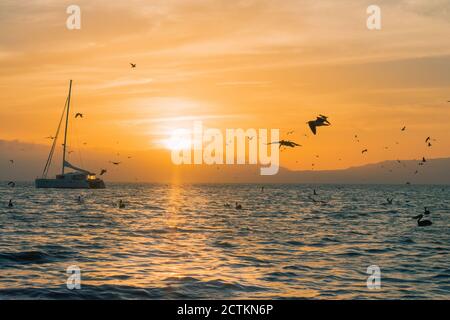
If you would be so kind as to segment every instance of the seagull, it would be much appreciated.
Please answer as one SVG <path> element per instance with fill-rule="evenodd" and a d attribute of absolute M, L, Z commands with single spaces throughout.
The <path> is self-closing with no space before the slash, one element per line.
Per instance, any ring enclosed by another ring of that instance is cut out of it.
<path fill-rule="evenodd" d="M 279 144 L 280 149 L 282 146 L 294 148 L 294 147 L 301 146 L 301 145 L 296 143 L 292 141 L 286 140 L 280 140 L 280 141 L 268 143 L 268 145 L 271 144 Z"/>
<path fill-rule="evenodd" d="M 9 208 L 12 208 L 13 206 L 12 198 L 11 200 L 10 198 L 8 205 Z"/>
<path fill-rule="evenodd" d="M 293 130 L 288 132 L 287 131 L 287 135 L 293 134 L 295 131 Z"/>
<path fill-rule="evenodd" d="M 136 68 L 136 64 L 134 63 L 130 63 L 131 68 Z"/>
<path fill-rule="evenodd" d="M 13 188 L 14 188 L 16 184 L 14 183 L 16 182 L 10 181 L 10 183 L 9 181 L 7 185 Z"/>
<path fill-rule="evenodd" d="M 235 209 L 240 210 L 242 210 L 242 205 L 237 202 L 235 204 Z"/>
<path fill-rule="evenodd" d="M 425 215 L 429 215 L 431 213 L 426 206 L 425 208 L 424 206 L 424 213 Z"/>
<path fill-rule="evenodd" d="M 428 143 L 428 147 L 431 147 L 432 145 L 429 141 Z"/>
<path fill-rule="evenodd" d="M 313 193 L 314 195 L 318 195 L 315 189 L 314 188 Z"/>
<path fill-rule="evenodd" d="M 125 208 L 125 205 L 122 199 L 120 199 L 118 205 L 119 208 L 121 209 Z"/>
<path fill-rule="evenodd" d="M 426 161 L 425 157 L 423 157 L 422 161 L 424 164 L 427 160 Z"/>
<path fill-rule="evenodd" d="M 122 162 L 115 162 L 111 161 L 109 162 L 115 165 L 118 165 Z"/>
<path fill-rule="evenodd" d="M 13 161 L 12 159 L 8 161 L 12 164 L 14 164 L 14 160 Z"/>
<path fill-rule="evenodd" d="M 386 201 L 387 199 L 387 204 L 392 204 L 394 199 L 392 198 L 387 198 Z"/>
<path fill-rule="evenodd" d="M 429 142 L 431 139 L 431 137 L 427 137 L 425 141 L 425 143 Z"/>
<path fill-rule="evenodd" d="M 363 149 L 361 153 L 363 154 L 369 151 L 367 150 L 369 149 L 364 149 L 364 151 Z"/>
<path fill-rule="evenodd" d="M 75 118 L 79 118 L 77 117 L 83 118 L 83 114 L 81 113 L 76 113 Z"/>
<path fill-rule="evenodd" d="M 308 121 L 307 123 L 309 126 L 314 135 L 316 135 L 316 127 L 323 126 L 329 126 L 332 124 L 328 121 L 328 117 L 323 115 L 319 115 L 315 120 Z"/>
<path fill-rule="evenodd" d="M 401 131 L 405 131 L 406 130 L 406 126 L 404 126 L 401 130 Z"/>
<path fill-rule="evenodd" d="M 107 171 L 106 169 L 105 169 L 101 169 L 101 171 L 100 176 L 108 172 Z"/>

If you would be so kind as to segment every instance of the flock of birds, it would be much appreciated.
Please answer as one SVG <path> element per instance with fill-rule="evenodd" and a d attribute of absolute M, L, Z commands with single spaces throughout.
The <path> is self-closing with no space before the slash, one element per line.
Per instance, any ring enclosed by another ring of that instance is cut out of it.
<path fill-rule="evenodd" d="M 316 136 L 318 127 L 326 127 L 332 125 L 328 119 L 330 117 L 320 114 L 316 118 L 316 119 L 308 121 L 307 123 L 312 133 Z M 418 226 L 429 226 L 433 224 L 430 220 L 422 220 L 424 216 L 428 216 L 430 212 L 426 206 L 423 213 L 412 218 L 417 220 Z M 283 139 L 278 141 L 269 143 L 267 144 L 278 144 L 280 149 L 283 147 L 286 148 L 290 148 L 301 147 L 301 145 L 293 141 Z M 430 137 L 426 137 L 425 142 L 428 147 L 432 147 L 431 141 L 436 141 Z M 126 208 L 125 203 L 120 199 L 116 205 L 121 209 Z M 315 203 L 326 203 L 325 201 L 317 200 L 313 197 L 309 195 L 309 199 Z M 236 202 L 234 208 L 242 211 L 243 207 L 240 203 Z M 108 161 L 115 166 L 121 165 L 122 161 Z M 79 118 L 83 119 L 84 115 L 81 113 L 75 113 L 75 119 Z M 100 172 L 100 176 L 106 174 L 109 170 L 102 168 Z M 16 186 L 15 182 L 9 180 L 8 186 L 12 188 Z M 424 156 L 421 162 L 419 162 L 419 166 L 423 165 L 427 162 Z M 9 208 L 15 207 L 11 198 L 8 204 Z M 137 66 L 137 63 L 130 63 L 130 67 L 134 70 Z M 393 198 L 387 198 L 387 204 L 393 204 Z M 83 203 L 84 201 L 80 195 L 77 199 L 78 203 Z M 363 154 L 367 153 L 369 149 L 365 148 L 360 152 Z M 292 130 L 287 132 L 287 135 L 292 135 L 296 131 Z M 46 139 L 54 140 L 56 136 L 48 136 Z M 228 202 L 224 206 L 228 208 L 233 207 Z M 402 126 L 401 130 L 403 133 L 406 129 L 406 126 Z M 313 195 L 315 196 L 318 194 L 314 188 Z M 355 137 L 356 141 L 359 142 L 358 136 L 356 134 Z M 14 164 L 14 160 L 12 158 L 9 163 Z M 264 192 L 264 187 L 262 187 L 260 191 Z M 247 137 L 250 140 L 254 137 Z M 315 158 L 320 158 L 317 154 Z M 131 160 L 131 155 L 127 157 Z M 69 154 L 74 151 L 68 151 Z M 400 159 L 396 161 L 400 163 Z M 85 146 L 88 143 L 84 142 Z M 414 172 L 417 174 L 418 170 Z M 407 184 L 411 184 L 408 181 Z M 388 147 L 385 147 L 386 150 Z"/>

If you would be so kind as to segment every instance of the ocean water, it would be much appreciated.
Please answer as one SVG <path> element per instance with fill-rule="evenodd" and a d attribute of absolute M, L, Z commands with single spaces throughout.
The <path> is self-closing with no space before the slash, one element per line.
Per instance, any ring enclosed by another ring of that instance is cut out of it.
<path fill-rule="evenodd" d="M 4 182 L 0 188 L 0 299 L 206 299 L 233 298 L 359 299 L 450 299 L 450 186 L 328 185 L 266 185 L 263 193 L 259 185 L 185 185 L 111 184 L 104 190 L 36 190 L 32 184 L 20 183 L 14 188 L 8 188 Z M 381 289 L 372 291 L 367 288 L 367 266 L 378 265 L 381 271 Z M 68 267 L 74 265 L 81 269 L 81 290 L 69 290 L 66 285 Z M 431 209 L 432 226 L 420 228 L 411 217 L 422 212 L 425 205 Z M 243 211 L 224 207 L 225 203 L 236 202 L 243 204 Z M 120 198 L 126 203 L 126 208 L 120 209 L 115 205 Z M 6 208 L 9 198 L 14 198 L 15 208 Z M 317 191 L 316 203 L 310 199 L 314 187 Z M 387 196 L 395 198 L 392 205 L 385 204 Z M 84 204 L 76 202 L 77 195 L 83 195 Z"/>

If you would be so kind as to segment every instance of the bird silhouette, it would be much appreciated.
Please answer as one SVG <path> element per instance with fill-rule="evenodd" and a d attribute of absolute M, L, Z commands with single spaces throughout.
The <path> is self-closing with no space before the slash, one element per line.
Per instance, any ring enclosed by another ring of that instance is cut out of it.
<path fill-rule="evenodd" d="M 14 164 L 14 160 L 13 161 L 12 159 L 8 161 L 12 164 Z"/>
<path fill-rule="evenodd" d="M 425 226 L 431 226 L 432 224 L 433 223 L 429 220 L 422 220 L 423 216 L 423 214 L 420 214 L 412 218 L 414 219 L 418 220 L 417 221 L 418 226 L 422 227 Z"/>
<path fill-rule="evenodd" d="M 10 181 L 9 181 L 7 185 L 13 188 L 14 188 L 16 184 L 14 183 L 16 182 Z"/>
<path fill-rule="evenodd" d="M 75 118 L 79 118 L 77 117 L 83 118 L 83 114 L 81 113 L 76 113 Z"/>
<path fill-rule="evenodd" d="M 100 176 L 108 172 L 107 171 L 106 169 L 105 169 L 101 169 L 101 171 Z"/>
<path fill-rule="evenodd" d="M 425 143 L 429 142 L 431 139 L 431 137 L 427 137 L 425 141 Z"/>
<path fill-rule="evenodd" d="M 272 142 L 267 144 L 267 145 L 272 144 L 279 144 L 279 148 L 283 147 L 282 146 L 294 148 L 294 147 L 301 146 L 301 145 L 296 143 L 292 141 L 286 140 L 279 140 L 281 141 Z"/>
<path fill-rule="evenodd" d="M 363 154 L 368 152 L 368 149 L 365 149 L 360 152 Z"/>
<path fill-rule="evenodd" d="M 401 130 L 401 131 L 405 131 L 406 130 L 406 126 L 404 126 Z"/>
<path fill-rule="evenodd" d="M 136 64 L 134 63 L 130 63 L 131 68 L 136 68 Z"/>
<path fill-rule="evenodd" d="M 317 129 L 316 128 L 320 126 L 329 126 L 332 124 L 328 121 L 328 117 L 323 115 L 319 115 L 315 120 L 308 121 L 307 123 L 309 126 L 314 135 L 316 135 L 317 131 Z"/>
<path fill-rule="evenodd" d="M 115 165 L 118 165 L 122 162 L 115 162 L 111 161 L 109 162 Z"/>

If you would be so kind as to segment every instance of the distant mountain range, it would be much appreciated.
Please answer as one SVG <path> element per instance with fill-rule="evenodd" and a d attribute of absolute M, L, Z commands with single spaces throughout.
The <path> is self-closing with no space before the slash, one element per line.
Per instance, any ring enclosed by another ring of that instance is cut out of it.
<path fill-rule="evenodd" d="M 439 159 L 430 159 L 421 165 L 421 160 L 386 161 L 338 170 L 322 170 L 294 171 L 284 168 L 280 168 L 279 173 L 274 176 L 259 176 L 259 167 L 253 166 L 221 166 L 217 168 L 210 168 L 206 169 L 194 168 L 190 170 L 180 170 L 179 175 L 181 181 L 196 181 L 195 176 L 199 174 L 199 170 L 209 170 L 211 179 L 206 182 L 220 181 L 246 183 L 244 182 L 265 183 L 309 183 L 346 184 L 404 184 L 408 183 L 415 184 L 450 184 L 450 158 L 441 158 Z"/>

